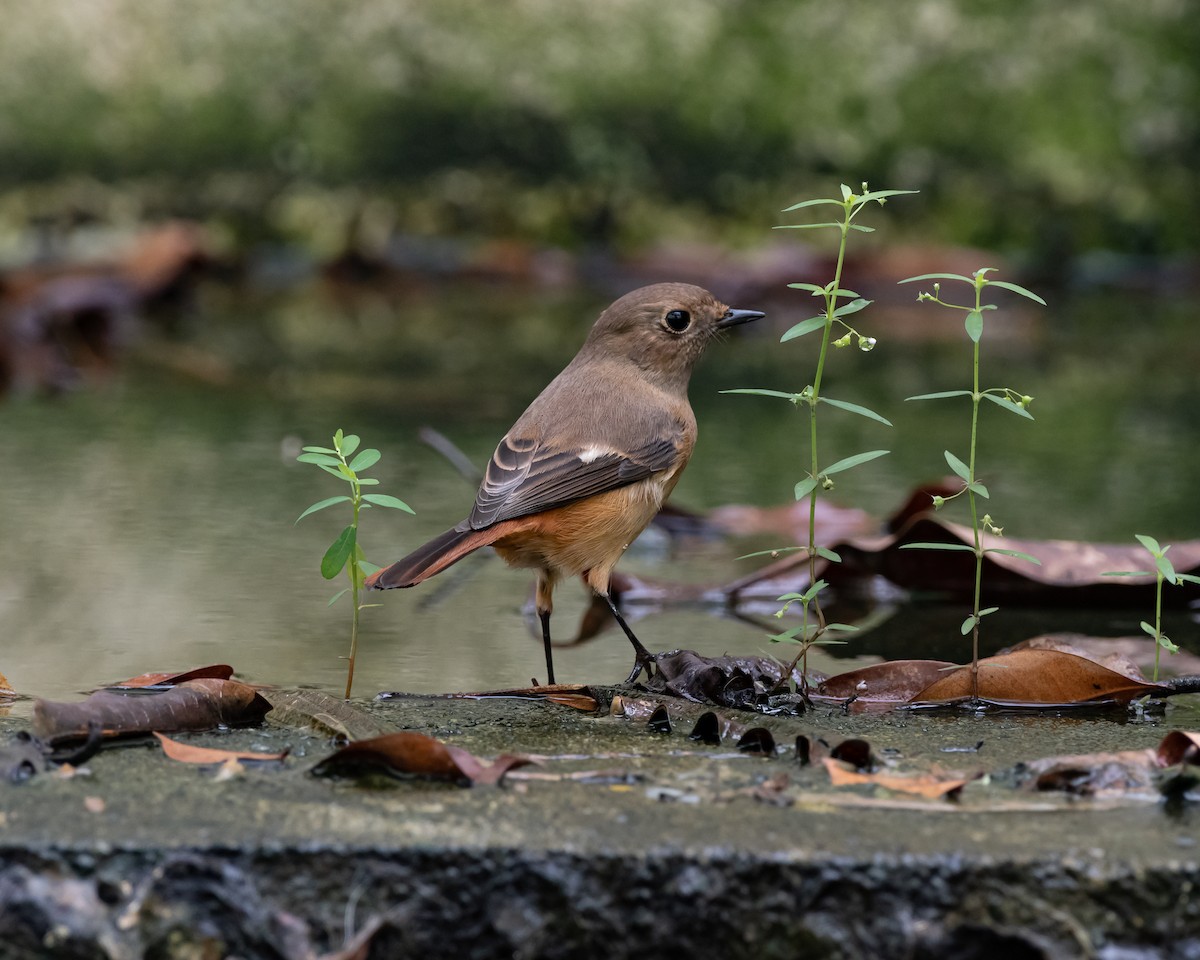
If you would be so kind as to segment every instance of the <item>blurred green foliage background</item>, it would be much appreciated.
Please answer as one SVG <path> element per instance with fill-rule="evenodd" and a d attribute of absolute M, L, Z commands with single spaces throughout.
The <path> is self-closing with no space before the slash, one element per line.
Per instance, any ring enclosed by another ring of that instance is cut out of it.
<path fill-rule="evenodd" d="M 0 0 L 0 230 L 67 208 L 106 218 L 187 215 L 222 224 L 233 241 L 297 240 L 320 252 L 341 246 L 349 231 L 504 236 L 574 247 L 601 244 L 621 249 L 672 235 L 755 243 L 785 204 L 817 193 L 837 178 L 923 192 L 905 207 L 903 230 L 925 242 L 952 242 L 1054 257 L 1097 247 L 1145 255 L 1195 249 L 1200 208 L 1195 160 L 1200 149 L 1200 7 L 1194 0 L 703 0 L 172 0 Z"/>

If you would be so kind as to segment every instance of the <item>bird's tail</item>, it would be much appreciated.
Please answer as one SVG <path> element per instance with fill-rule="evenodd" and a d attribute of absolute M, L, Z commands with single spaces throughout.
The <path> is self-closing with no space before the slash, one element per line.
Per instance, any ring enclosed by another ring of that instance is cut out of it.
<path fill-rule="evenodd" d="M 463 530 L 455 527 L 418 548 L 407 556 L 372 574 L 365 579 L 365 586 L 372 589 L 387 589 L 411 587 L 435 575 L 478 548 L 489 544 L 496 538 L 491 530 Z"/>

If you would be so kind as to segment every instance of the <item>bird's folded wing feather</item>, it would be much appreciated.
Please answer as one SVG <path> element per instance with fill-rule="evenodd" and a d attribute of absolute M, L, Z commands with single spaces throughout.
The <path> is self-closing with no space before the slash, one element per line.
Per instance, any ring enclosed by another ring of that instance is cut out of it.
<path fill-rule="evenodd" d="M 565 449 L 541 443 L 533 439 L 505 437 L 497 448 L 488 467 L 468 523 L 471 529 L 482 529 L 504 520 L 541 512 L 631 484 L 672 467 L 678 457 L 680 438 L 674 434 L 640 444 L 635 449 L 619 452 L 600 446 Z"/>

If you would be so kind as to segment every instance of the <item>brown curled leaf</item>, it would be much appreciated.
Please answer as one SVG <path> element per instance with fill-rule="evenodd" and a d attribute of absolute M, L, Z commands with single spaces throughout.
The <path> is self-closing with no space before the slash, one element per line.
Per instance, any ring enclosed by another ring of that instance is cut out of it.
<path fill-rule="evenodd" d="M 398 777 L 420 777 L 470 784 L 497 784 L 509 770 L 535 762 L 527 757 L 504 755 L 487 765 L 463 749 L 449 745 L 420 733 L 405 731 L 350 743 L 314 766 L 311 773 L 320 776 L 355 776 L 371 772 L 379 772 Z"/>
<path fill-rule="evenodd" d="M 156 672 L 146 673 L 108 685 L 117 688 L 132 688 L 152 686 L 174 686 L 189 680 L 198 679 L 214 679 L 227 680 L 233 677 L 233 666 L 226 664 L 214 664 L 186 670 L 182 672 Z"/>
<path fill-rule="evenodd" d="M 89 724 L 98 725 L 106 738 L 163 731 L 171 732 L 208 730 L 220 725 L 247 725 L 260 722 L 272 707 L 251 685 L 231 680 L 197 679 L 186 681 L 167 690 L 155 691 L 131 691 L 99 690 L 78 704 L 41 700 L 34 702 L 34 733 L 52 745 L 88 737 Z"/>
<path fill-rule="evenodd" d="M 1183 763 L 1196 765 L 1200 765 L 1200 733 L 1184 731 L 1170 731 L 1160 743 L 1155 752 L 1156 761 L 1159 766 L 1165 767 Z"/>

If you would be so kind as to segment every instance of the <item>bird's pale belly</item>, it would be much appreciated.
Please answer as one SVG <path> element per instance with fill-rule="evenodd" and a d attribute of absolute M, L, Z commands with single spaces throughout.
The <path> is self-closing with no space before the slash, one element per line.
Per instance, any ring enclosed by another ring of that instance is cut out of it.
<path fill-rule="evenodd" d="M 536 515 L 537 522 L 518 533 L 500 538 L 491 545 L 509 565 L 551 571 L 558 577 L 573 576 L 595 568 L 611 569 L 625 550 L 657 514 L 670 487 L 663 474 L 623 488 Z"/>

